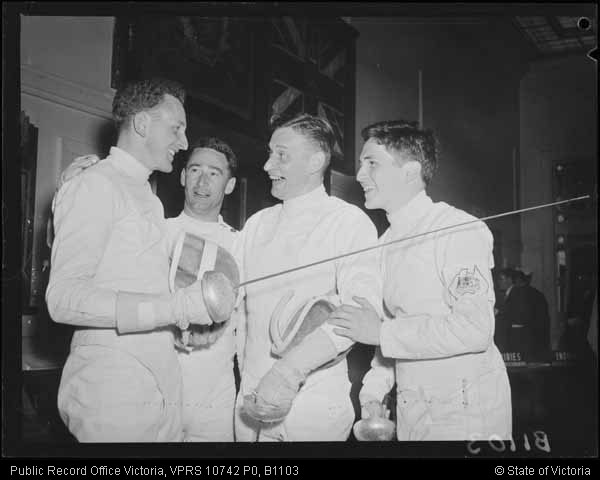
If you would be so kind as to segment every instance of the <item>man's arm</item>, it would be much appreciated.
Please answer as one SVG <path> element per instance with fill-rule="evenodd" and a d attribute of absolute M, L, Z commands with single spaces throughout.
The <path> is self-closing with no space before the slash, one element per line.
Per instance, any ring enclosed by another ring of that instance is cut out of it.
<path fill-rule="evenodd" d="M 493 284 L 490 269 L 493 265 L 492 249 L 493 239 L 485 224 L 476 224 L 470 228 L 464 228 L 457 232 L 450 233 L 441 260 L 441 268 L 440 275 L 443 280 L 445 291 L 443 300 L 448 307 L 450 313 L 443 315 L 424 312 L 416 315 L 401 315 L 392 321 L 382 323 L 380 334 L 381 350 L 384 356 L 399 359 L 432 359 L 485 351 L 492 341 L 494 328 L 493 306 L 494 302 Z"/>
<path fill-rule="evenodd" d="M 382 306 L 382 282 L 379 267 L 378 249 L 363 253 L 342 258 L 336 261 L 337 281 L 338 293 L 342 303 L 355 306 L 359 305 L 353 297 L 360 297 L 368 301 L 380 317 L 383 317 Z M 346 216 L 336 231 L 336 254 L 342 254 L 377 245 L 377 232 L 375 227 L 368 217 L 361 211 L 353 211 Z M 335 345 L 339 353 L 346 350 L 354 343 L 351 339 L 335 334 L 333 325 L 327 323 L 321 327 Z"/>
<path fill-rule="evenodd" d="M 377 402 L 381 404 L 386 394 L 390 392 L 395 383 L 395 360 L 383 357 L 381 350 L 378 346 L 371 362 L 371 368 L 365 375 L 362 381 L 363 385 L 359 394 L 360 405 L 363 406 L 371 402 Z"/>
<path fill-rule="evenodd" d="M 110 181 L 102 175 L 90 173 L 72 179 L 58 191 L 55 204 L 55 237 L 52 249 L 52 264 L 46 298 L 50 316 L 56 322 L 79 326 L 103 328 L 116 328 L 121 333 L 152 330 L 159 327 L 175 324 L 185 330 L 190 323 L 205 324 L 212 323 L 206 310 L 199 282 L 172 294 L 156 295 L 133 292 L 118 292 L 96 286 L 94 279 L 98 265 L 103 256 L 112 231 L 114 219 L 114 190 Z"/>
<path fill-rule="evenodd" d="M 50 277 L 46 295 L 47 304 L 51 318 L 56 322 L 79 326 L 113 328 L 117 325 L 115 316 L 117 292 L 97 287 L 93 280 L 98 265 L 103 255 L 111 233 L 114 212 L 112 199 L 109 194 L 112 190 L 109 180 L 100 175 L 85 175 L 72 179 L 57 192 L 54 202 L 54 224 L 55 236 L 52 249 Z"/>

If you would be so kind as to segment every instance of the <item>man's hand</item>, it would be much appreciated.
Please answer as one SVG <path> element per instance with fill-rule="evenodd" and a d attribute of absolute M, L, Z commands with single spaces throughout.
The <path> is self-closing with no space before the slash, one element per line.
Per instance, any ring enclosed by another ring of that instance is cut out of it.
<path fill-rule="evenodd" d="M 205 301 L 203 297 L 203 293 L 200 281 L 197 281 L 187 287 L 177 290 L 172 296 L 173 315 L 176 325 L 182 330 L 187 330 L 190 324 L 195 325 L 210 325 L 213 323 L 206 308 Z"/>
<path fill-rule="evenodd" d="M 338 335 L 346 337 L 356 342 L 371 345 L 380 345 L 380 332 L 382 323 L 381 319 L 369 301 L 362 297 L 356 296 L 352 298 L 361 306 L 357 307 L 345 304 L 339 307 L 331 313 L 327 322 L 341 328 L 335 328 L 334 331 Z"/>
<path fill-rule="evenodd" d="M 214 323 L 211 325 L 189 325 L 190 336 L 188 346 L 195 348 L 200 348 L 209 346 L 216 342 L 224 333 L 229 324 L 229 321 L 219 323 Z"/>
<path fill-rule="evenodd" d="M 382 418 L 389 418 L 390 413 L 389 409 L 385 407 L 383 403 L 373 400 L 361 405 L 361 418 L 364 419 L 379 417 Z"/>
<path fill-rule="evenodd" d="M 70 180 L 84 171 L 84 170 L 97 163 L 100 159 L 97 155 L 93 154 L 77 157 L 61 174 L 58 182 L 57 189 L 58 190 L 66 183 Z"/>
<path fill-rule="evenodd" d="M 294 399 L 298 392 L 305 377 L 301 372 L 288 366 L 284 360 L 278 360 L 273 366 L 263 377 L 253 393 L 245 396 L 243 406 L 245 412 L 254 419 L 265 423 L 282 421 L 290 411 Z"/>
<path fill-rule="evenodd" d="M 317 328 L 305 337 L 299 344 L 292 348 L 279 360 L 275 362 L 271 368 L 263 377 L 253 393 L 244 397 L 244 408 L 247 414 L 257 420 L 264 422 L 276 422 L 282 420 L 290 411 L 294 399 L 310 372 L 323 365 L 337 356 L 337 349 L 327 333 L 322 328 Z"/>
<path fill-rule="evenodd" d="M 385 406 L 385 400 L 382 402 L 376 400 L 369 401 L 361 405 L 361 420 L 354 425 L 353 430 L 356 439 L 360 441 L 390 441 L 394 437 L 395 429 L 395 423 L 389 419 L 389 410 Z"/>

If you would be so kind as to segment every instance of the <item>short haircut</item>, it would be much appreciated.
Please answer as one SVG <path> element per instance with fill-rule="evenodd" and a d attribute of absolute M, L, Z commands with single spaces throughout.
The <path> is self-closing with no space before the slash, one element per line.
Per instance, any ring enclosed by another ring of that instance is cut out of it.
<path fill-rule="evenodd" d="M 426 186 L 429 185 L 432 179 L 437 166 L 437 151 L 436 140 L 432 131 L 419 129 L 418 122 L 413 122 L 401 120 L 394 120 L 392 121 L 384 121 L 372 124 L 364 128 L 361 133 L 365 142 L 371 139 L 391 150 L 406 154 L 413 160 L 421 163 L 421 176 Z"/>
<path fill-rule="evenodd" d="M 230 177 L 236 177 L 238 166 L 238 161 L 234 152 L 228 144 L 219 138 L 213 137 L 201 137 L 190 145 L 188 149 L 189 154 L 186 159 L 184 168 L 187 168 L 189 160 L 196 149 L 203 148 L 211 149 L 223 154 L 226 157 L 230 175 Z"/>
<path fill-rule="evenodd" d="M 290 128 L 306 137 L 320 149 L 325 154 L 326 162 L 326 168 L 334 152 L 335 141 L 336 141 L 334 132 L 330 124 L 327 120 L 320 117 L 308 114 L 300 114 L 288 120 L 276 119 L 272 124 L 272 131 L 284 128 Z"/>
<path fill-rule="evenodd" d="M 513 268 L 507 267 L 499 270 L 498 275 L 499 276 L 503 276 L 515 283 L 517 279 L 517 271 Z"/>
<path fill-rule="evenodd" d="M 516 269 L 513 278 L 514 283 L 515 282 L 519 281 L 525 283 L 530 283 L 533 275 L 529 274 L 529 275 L 518 269 Z"/>
<path fill-rule="evenodd" d="M 167 94 L 174 97 L 184 104 L 186 95 L 184 88 L 178 83 L 174 81 L 160 78 L 154 78 L 152 79 L 142 80 L 129 83 L 123 88 L 117 91 L 113 100 L 112 112 L 114 120 L 118 129 L 122 127 L 127 119 L 140 112 L 151 109 L 161 103 Z"/>

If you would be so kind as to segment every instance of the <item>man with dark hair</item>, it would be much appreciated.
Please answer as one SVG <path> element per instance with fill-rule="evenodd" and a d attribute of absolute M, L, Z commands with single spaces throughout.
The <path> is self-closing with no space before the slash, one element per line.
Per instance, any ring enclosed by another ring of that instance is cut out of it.
<path fill-rule="evenodd" d="M 413 159 L 421 165 L 421 176 L 426 188 L 430 184 L 437 166 L 437 153 L 436 142 L 433 132 L 418 129 L 418 122 L 412 122 L 400 120 L 393 122 L 379 122 L 366 127 L 361 133 L 365 141 L 372 139 L 380 145 L 384 146 L 388 149 L 399 151 L 404 151 Z"/>
<path fill-rule="evenodd" d="M 360 398 L 363 417 L 383 416 L 383 397 L 397 384 L 397 435 L 399 440 L 467 440 L 510 439 L 512 426 L 510 386 L 502 357 L 494 343 L 494 290 L 491 276 L 493 237 L 484 223 L 480 222 L 440 231 L 438 229 L 476 220 L 470 215 L 443 202 L 434 203 L 425 191 L 437 164 L 435 142 L 432 134 L 419 128 L 415 122 L 389 121 L 371 125 L 363 130 L 364 145 L 360 156 L 361 166 L 357 178 L 365 192 L 365 206 L 370 209 L 381 208 L 386 211 L 390 227 L 379 240 L 383 243 L 428 232 L 435 232 L 385 247 L 379 252 L 386 317 L 382 317 L 372 305 L 342 306 L 332 313 L 330 321 L 339 335 L 358 342 L 377 346 L 371 369 L 364 377 Z"/>
<path fill-rule="evenodd" d="M 208 326 L 196 326 L 191 329 L 190 348 L 181 350 L 178 356 L 183 374 L 183 419 L 184 441 L 197 442 L 201 441 L 234 442 L 234 410 L 236 393 L 233 360 L 236 353 L 236 337 L 242 343 L 244 335 L 240 312 L 236 311 L 230 321 Z M 233 191 L 236 183 L 237 159 L 231 148 L 219 138 L 200 138 L 189 147 L 190 154 L 180 175 L 180 181 L 185 193 L 184 209 L 179 216 L 167 220 L 170 251 L 172 251 L 177 238 L 183 231 L 211 241 L 233 253 L 238 233 L 225 222 L 220 214 L 225 195 Z"/>
<path fill-rule="evenodd" d="M 63 370 L 58 396 L 58 408 L 64 422 L 78 440 L 86 442 L 129 442 L 178 441 L 182 439 L 181 416 L 181 372 L 173 344 L 172 324 L 184 330 L 191 324 L 211 324 L 198 281 L 173 293 L 168 290 L 169 260 L 163 207 L 151 190 L 147 179 L 153 171 L 171 172 L 175 152 L 187 149 L 184 91 L 178 84 L 164 80 L 150 80 L 133 83 L 116 93 L 113 103 L 113 114 L 118 127 L 118 140 L 106 159 L 87 169 L 60 188 L 54 202 L 55 237 L 52 247 L 52 265 L 46 298 L 50 315 L 54 321 L 75 326 L 70 353 Z"/>
<path fill-rule="evenodd" d="M 510 339 L 511 350 L 523 353 L 526 360 L 546 360 L 550 352 L 550 321 L 547 301 L 543 293 L 530 285 L 532 276 L 529 271 L 525 272 L 520 267 L 513 271 L 513 286 L 507 298 L 504 313 L 511 324 Z"/>
<path fill-rule="evenodd" d="M 129 83 L 114 95 L 112 112 L 113 118 L 118 130 L 127 129 L 133 126 L 129 121 L 135 114 L 143 110 L 151 108 L 161 103 L 166 94 L 179 101 L 182 106 L 185 102 L 186 93 L 183 87 L 176 82 L 170 80 L 158 78 Z"/>
<path fill-rule="evenodd" d="M 348 438 L 354 419 L 346 361 L 343 355 L 354 342 L 335 335 L 326 320 L 329 311 L 342 302 L 361 305 L 367 302 L 381 305 L 380 283 L 374 253 L 344 258 L 250 284 L 245 287 L 247 331 L 241 386 L 236 409 L 235 432 L 237 441 L 343 441 Z M 283 202 L 258 212 L 248 219 L 242 233 L 242 269 L 249 280 L 377 244 L 377 234 L 374 225 L 360 209 L 342 200 L 328 195 L 323 185 L 324 172 L 328 166 L 334 145 L 334 134 L 326 119 L 304 114 L 275 126 L 269 144 L 269 157 L 264 167 L 272 182 L 271 194 Z"/>

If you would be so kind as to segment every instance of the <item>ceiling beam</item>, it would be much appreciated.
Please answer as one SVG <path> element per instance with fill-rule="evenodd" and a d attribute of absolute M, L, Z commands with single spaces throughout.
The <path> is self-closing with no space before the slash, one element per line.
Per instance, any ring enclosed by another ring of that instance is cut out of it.
<path fill-rule="evenodd" d="M 546 16 L 546 20 L 554 32 L 555 32 L 559 39 L 561 39 L 565 37 L 564 29 L 562 27 L 558 21 L 555 16 Z"/>
<path fill-rule="evenodd" d="M 520 40 L 522 45 L 524 49 L 523 53 L 524 57 L 530 60 L 534 59 L 541 55 L 542 53 L 535 44 L 533 39 L 529 37 L 524 27 L 523 27 L 513 18 L 510 23 L 510 27 L 514 30 Z"/>

